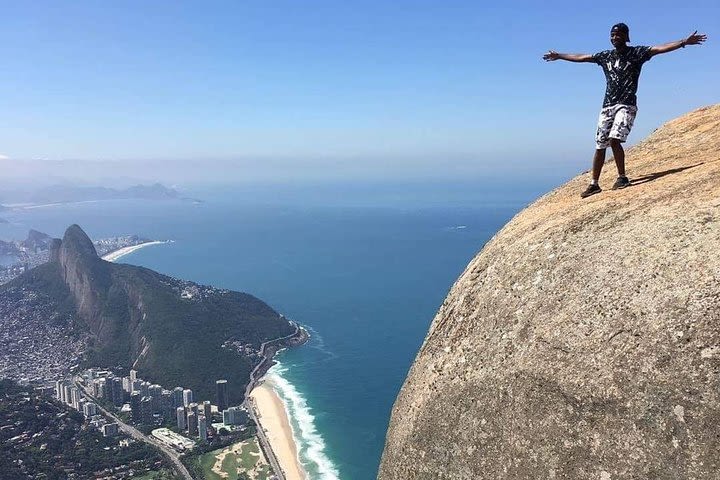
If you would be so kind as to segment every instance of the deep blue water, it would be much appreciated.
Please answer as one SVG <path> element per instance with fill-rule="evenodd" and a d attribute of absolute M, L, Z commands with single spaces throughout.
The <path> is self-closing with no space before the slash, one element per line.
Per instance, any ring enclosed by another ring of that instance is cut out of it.
<path fill-rule="evenodd" d="M 205 194 L 211 197 L 204 204 L 122 201 L 68 205 L 5 213 L 11 225 L 0 225 L 0 238 L 20 238 L 31 227 L 59 237 L 70 223 L 79 223 L 93 239 L 130 233 L 175 242 L 146 248 L 120 259 L 188 280 L 252 293 L 288 317 L 308 326 L 313 336 L 309 345 L 281 354 L 279 367 L 271 371 L 293 413 L 296 431 L 301 432 L 300 451 L 312 478 L 375 479 L 384 443 L 384 437 L 393 402 L 432 319 L 452 283 L 483 244 L 521 208 L 526 199 L 491 204 L 472 201 L 437 207 L 388 207 L 258 206 L 234 198 L 231 192 Z"/>

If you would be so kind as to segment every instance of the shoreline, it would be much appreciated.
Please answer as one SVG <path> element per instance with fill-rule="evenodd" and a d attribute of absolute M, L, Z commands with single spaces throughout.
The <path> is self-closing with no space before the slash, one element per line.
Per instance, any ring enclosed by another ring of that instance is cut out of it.
<path fill-rule="evenodd" d="M 273 387 L 271 380 L 263 380 L 250 392 L 251 406 L 255 411 L 258 424 L 258 428 L 264 431 L 271 448 L 282 470 L 282 478 L 286 480 L 307 480 L 308 476 L 299 460 L 298 451 L 286 406 Z"/>
<path fill-rule="evenodd" d="M 67 205 L 94 203 L 96 203 L 104 200 L 82 200 L 78 201 L 57 202 L 37 204 L 35 203 L 25 203 L 5 204 L 4 206 L 10 209 L 17 210 L 27 210 Z"/>
<path fill-rule="evenodd" d="M 308 478 L 299 460 L 297 446 L 289 419 L 289 412 L 281 398 L 273 388 L 268 385 L 272 383 L 265 377 L 268 371 L 275 363 L 274 358 L 278 351 L 289 346 L 298 346 L 307 342 L 309 338 L 308 331 L 295 322 L 290 323 L 295 326 L 295 332 L 287 336 L 265 342 L 260 346 L 263 359 L 250 374 L 250 381 L 246 388 L 244 402 L 252 419 L 257 425 L 257 438 L 269 462 L 280 480 L 304 480 Z M 262 422 L 259 417 L 265 418 Z"/>
<path fill-rule="evenodd" d="M 118 260 L 122 257 L 134 252 L 142 248 L 154 245 L 169 243 L 169 241 L 150 241 L 143 243 L 139 244 L 122 248 L 111 252 L 101 257 L 104 260 L 110 262 L 114 262 Z"/>

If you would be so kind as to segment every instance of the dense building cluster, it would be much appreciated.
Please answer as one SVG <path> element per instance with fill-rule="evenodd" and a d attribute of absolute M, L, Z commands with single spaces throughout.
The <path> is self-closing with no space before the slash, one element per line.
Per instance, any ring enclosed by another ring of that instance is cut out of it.
<path fill-rule="evenodd" d="M 215 410 L 209 400 L 196 401 L 192 390 L 178 386 L 169 391 L 158 384 L 152 384 L 138 377 L 136 370 L 130 370 L 128 376 L 119 376 L 108 370 L 91 369 L 82 374 L 81 381 L 89 394 L 100 401 L 107 407 L 113 407 L 121 412 L 129 413 L 130 420 L 133 424 L 151 427 L 160 427 L 164 425 L 171 425 L 191 439 L 206 441 L 216 433 L 217 428 L 224 427 L 230 430 L 247 423 L 249 418 L 247 411 L 242 407 L 228 407 L 227 380 L 222 379 L 217 381 L 217 406 Z M 58 398 L 74 407 L 88 416 L 98 408 L 96 404 L 83 398 L 82 390 L 66 381 L 58 381 L 56 391 Z M 213 424 L 214 411 L 218 416 L 218 423 Z M 175 442 L 172 446 L 178 448 L 179 443 Z"/>
<path fill-rule="evenodd" d="M 33 388 L 19 385 L 9 380 L 0 380 L 0 479 L 36 479 L 44 478 L 122 480 L 136 477 L 151 471 L 166 470 L 165 462 L 154 449 L 146 444 L 118 434 L 118 424 L 107 422 L 96 415 L 83 415 L 49 398 L 53 392 L 70 401 L 62 404 L 70 404 L 75 399 L 75 408 L 82 399 L 67 383 L 56 384 L 54 388 Z M 94 411 L 88 402 L 84 402 L 82 409 L 89 413 Z"/>
<path fill-rule="evenodd" d="M 104 437 L 115 437 L 119 432 L 119 424 L 108 422 L 104 416 L 100 414 L 97 404 L 87 399 L 83 394 L 81 389 L 66 380 L 58 380 L 55 384 L 55 397 L 60 401 L 74 408 L 84 415 L 90 425 L 100 430 Z"/>
<path fill-rule="evenodd" d="M 196 283 L 189 281 L 177 279 L 172 279 L 176 281 L 171 286 L 181 298 L 188 300 L 201 301 L 210 298 L 215 295 L 221 295 L 229 293 L 231 291 L 224 289 L 220 289 L 210 286 L 196 284 Z"/>
<path fill-rule="evenodd" d="M 127 235 L 97 240 L 93 242 L 97 253 L 101 257 L 117 250 L 131 246 L 139 245 L 151 241 L 148 239 L 139 237 L 136 235 Z"/>
<path fill-rule="evenodd" d="M 12 287 L 0 293 L 0 378 L 8 378 L 22 384 L 41 383 L 50 379 L 65 377 L 74 365 L 77 365 L 85 348 L 87 337 L 72 331 L 72 316 L 59 313 L 57 305 L 45 294 L 23 287 Z"/>

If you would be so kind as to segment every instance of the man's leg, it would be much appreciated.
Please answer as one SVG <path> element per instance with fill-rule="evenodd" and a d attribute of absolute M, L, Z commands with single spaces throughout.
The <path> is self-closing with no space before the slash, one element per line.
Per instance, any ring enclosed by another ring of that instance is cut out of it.
<path fill-rule="evenodd" d="M 585 198 L 601 192 L 598 182 L 605 159 L 606 148 L 597 148 L 593 158 L 592 179 L 591 183 L 586 190 L 581 193 L 581 197 Z"/>
<path fill-rule="evenodd" d="M 636 106 L 623 106 L 618 107 L 609 136 L 609 141 L 614 157 L 618 173 L 618 177 L 612 188 L 614 190 L 621 189 L 631 185 L 626 175 L 625 168 L 625 153 L 622 144 L 627 138 L 630 132 L 634 122 L 637 110 Z"/>
<path fill-rule="evenodd" d="M 612 138 L 610 142 L 614 157 L 618 173 L 618 177 L 612 187 L 613 190 L 622 189 L 631 185 L 631 184 L 625 173 L 625 154 L 620 140 Z"/>
<path fill-rule="evenodd" d="M 593 159 L 592 178 L 594 184 L 598 183 L 602 169 L 604 165 L 606 154 L 606 148 L 598 148 L 595 152 Z"/>
<path fill-rule="evenodd" d="M 610 144 L 613 154 L 619 177 L 625 177 L 625 153 L 620 140 L 613 138 L 610 139 Z"/>
<path fill-rule="evenodd" d="M 609 135 L 614 121 L 615 115 L 613 107 L 607 107 L 600 110 L 595 138 L 596 148 L 593 159 L 592 174 L 592 179 L 591 183 L 585 191 L 581 193 L 581 197 L 584 198 L 593 195 L 602 191 L 598 183 L 602 169 L 604 164 Z"/>

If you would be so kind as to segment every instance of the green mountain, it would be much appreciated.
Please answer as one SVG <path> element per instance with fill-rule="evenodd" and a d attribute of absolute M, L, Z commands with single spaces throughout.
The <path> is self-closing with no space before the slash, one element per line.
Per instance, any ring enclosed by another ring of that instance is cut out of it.
<path fill-rule="evenodd" d="M 169 388 L 180 386 L 193 389 L 197 399 L 215 399 L 215 380 L 222 378 L 229 381 L 229 395 L 231 403 L 240 403 L 251 371 L 261 360 L 260 347 L 263 342 L 293 334 L 295 327 L 265 303 L 248 294 L 214 288 L 172 278 L 145 268 L 107 262 L 99 258 L 91 241 L 79 226 L 73 225 L 67 229 L 63 239 L 54 241 L 50 262 L 26 273 L 0 288 L 0 299 L 4 291 L 21 291 L 52 300 L 55 310 L 71 314 L 73 328 L 90 335 L 84 363 L 90 366 L 135 368 L 142 378 Z"/>

